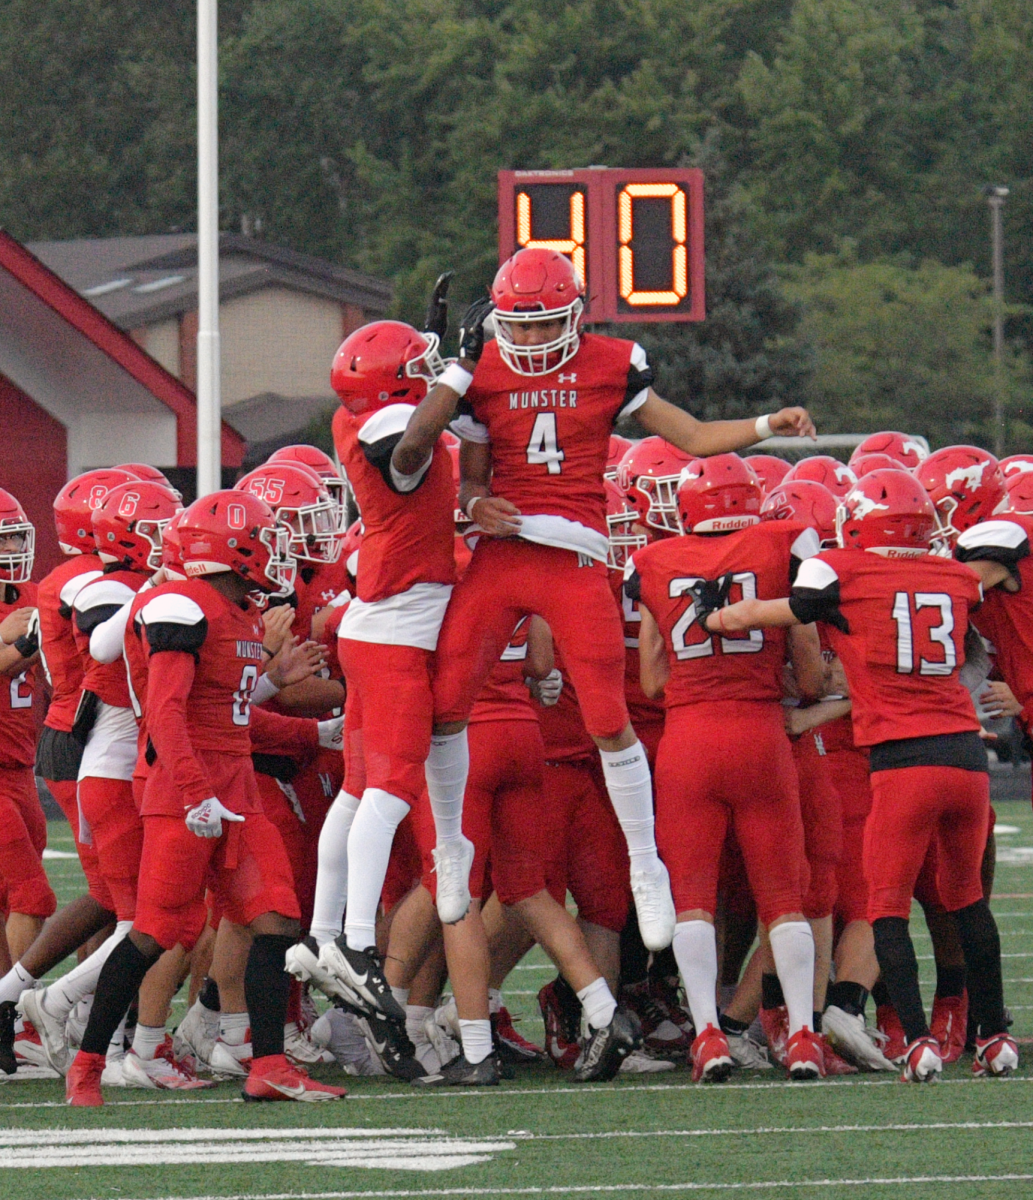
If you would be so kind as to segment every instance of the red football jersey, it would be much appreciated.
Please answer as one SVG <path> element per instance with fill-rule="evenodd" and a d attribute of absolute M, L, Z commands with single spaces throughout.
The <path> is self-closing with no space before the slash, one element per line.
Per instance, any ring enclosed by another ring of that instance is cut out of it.
<path fill-rule="evenodd" d="M 475 441 L 491 441 L 492 493 L 513 502 L 523 515 L 558 516 L 607 536 L 604 476 L 614 421 L 641 405 L 652 379 L 643 350 L 632 341 L 584 333 L 575 356 L 549 375 L 530 377 L 518 375 L 503 362 L 495 342 L 487 343 L 454 427 L 459 435 Z"/>
<path fill-rule="evenodd" d="M 970 695 L 958 677 L 965 660 L 964 643 L 970 611 L 981 603 L 981 586 L 975 573 L 964 565 L 932 555 L 893 559 L 867 550 L 828 550 L 802 564 L 793 591 L 793 610 L 801 620 L 826 620 L 840 613 L 849 626 L 849 634 L 830 624 L 829 639 L 843 666 L 849 684 L 855 741 L 858 746 L 873 746 L 883 742 L 979 730 Z"/>
<path fill-rule="evenodd" d="M 298 577 L 295 588 L 297 600 L 295 617 L 292 627 L 292 633 L 303 641 L 311 638 L 312 618 L 344 592 L 350 592 L 350 583 L 344 560 L 339 558 L 335 563 L 299 563 Z"/>
<path fill-rule="evenodd" d="M 244 609 L 229 600 L 202 578 L 166 584 L 147 594 L 133 621 L 141 630 L 148 658 L 145 707 L 148 734 L 157 756 L 176 781 L 178 794 L 170 796 L 151 786 L 152 774 L 144 795 L 143 814 L 179 813 L 214 794 L 194 750 L 205 750 L 233 756 L 250 756 L 252 749 L 249 731 L 251 695 L 267 660 L 262 646 L 263 628 L 258 610 L 249 602 Z"/>
<path fill-rule="evenodd" d="M 97 695 L 102 702 L 113 707 L 131 708 L 126 662 L 121 658 L 109 663 L 99 663 L 90 656 L 89 645 L 91 631 L 134 597 L 149 577 L 143 573 L 118 569 L 107 572 L 78 591 L 73 602 L 73 625 L 75 640 L 84 664 L 83 688 Z"/>
<path fill-rule="evenodd" d="M 72 555 L 50 572 L 38 586 L 37 597 L 40 627 L 41 659 L 51 687 L 51 698 L 44 724 L 50 728 L 64 732 L 71 732 L 81 695 L 84 672 L 83 658 L 76 643 L 72 620 L 72 602 L 82 586 L 101 576 L 104 565 L 97 555 Z"/>
<path fill-rule="evenodd" d="M 1009 514 L 973 525 L 958 538 L 956 554 L 961 561 L 988 559 L 1009 565 L 1020 581 L 1020 590 L 1012 593 L 997 585 L 986 592 L 983 605 L 972 617 L 972 624 L 995 646 L 996 666 L 1018 701 L 1025 707 L 1033 700 L 1033 559 L 1029 551 L 1033 517 Z M 1024 713 L 1026 725 L 1030 724 L 1030 717 Z"/>
<path fill-rule="evenodd" d="M 34 665 L 16 675 L 0 676 L 0 767 L 8 768 L 32 765 L 35 761 L 36 725 L 32 709 L 36 674 Z M 16 584 L 0 583 L 0 622 L 17 609 L 37 606 L 37 584 L 30 582 Z"/>
<path fill-rule="evenodd" d="M 370 603 L 403 593 L 419 583 L 454 584 L 455 566 L 453 546 L 456 499 L 451 457 L 442 438 L 435 445 L 429 466 L 413 490 L 399 491 L 391 476 L 390 455 L 402 435 L 411 406 L 395 404 L 364 418 L 351 418 L 337 423 L 335 447 L 362 515 L 363 535 L 358 553 L 357 596 L 363 602 Z"/>
<path fill-rule="evenodd" d="M 856 750 L 853 731 L 853 725 L 851 713 L 845 715 L 824 723 L 816 729 L 820 733 L 826 754 L 841 750 Z M 830 664 L 837 658 L 830 639 L 830 627 L 821 623 L 818 628 L 823 659 L 826 664 Z"/>
<path fill-rule="evenodd" d="M 662 633 L 670 664 L 670 676 L 664 690 L 665 707 L 733 700 L 780 702 L 783 696 L 782 671 L 786 653 L 786 635 L 783 629 L 758 630 L 729 636 L 706 633 L 695 620 L 695 605 L 687 589 L 694 584 L 731 574 L 733 580 L 728 600 L 782 598 L 789 592 L 793 558 L 804 559 L 818 550 L 815 532 L 795 522 L 767 522 L 721 536 L 689 535 L 662 540 L 635 552 L 629 565 L 628 591 L 652 614 Z"/>
<path fill-rule="evenodd" d="M 642 690 L 640 678 L 639 635 L 641 616 L 638 602 L 629 596 L 624 585 L 623 571 L 610 571 L 610 583 L 624 621 L 625 666 L 625 696 L 632 725 L 636 729 L 649 724 L 663 722 L 665 709 L 662 701 L 649 699 Z"/>
<path fill-rule="evenodd" d="M 524 682 L 524 667 L 528 654 L 528 635 L 531 617 L 526 615 L 517 623 L 509 643 L 493 668 L 473 707 L 470 722 L 527 720 L 536 721 L 536 714 L 531 704 L 530 694 Z"/>

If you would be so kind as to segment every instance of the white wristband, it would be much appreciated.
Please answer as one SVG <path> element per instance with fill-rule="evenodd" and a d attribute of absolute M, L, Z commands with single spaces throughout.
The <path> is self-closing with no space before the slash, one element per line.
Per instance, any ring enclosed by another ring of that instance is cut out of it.
<path fill-rule="evenodd" d="M 470 521 L 474 521 L 473 510 L 475 504 L 479 501 L 488 497 L 479 494 L 472 497 L 467 503 L 464 510 Z"/>
<path fill-rule="evenodd" d="M 774 434 L 770 426 L 770 414 L 766 414 L 756 419 L 755 430 L 757 438 L 761 441 L 771 438 Z"/>
<path fill-rule="evenodd" d="M 457 363 L 451 363 L 437 379 L 436 383 L 445 385 L 461 397 L 465 395 L 473 379 L 473 375 Z"/>

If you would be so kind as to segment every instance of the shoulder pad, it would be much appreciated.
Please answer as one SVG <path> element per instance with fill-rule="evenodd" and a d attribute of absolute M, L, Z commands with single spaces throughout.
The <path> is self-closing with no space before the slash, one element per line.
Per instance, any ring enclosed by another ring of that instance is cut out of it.
<path fill-rule="evenodd" d="M 979 557 L 973 551 L 991 547 L 1019 551 L 1028 540 L 1027 531 L 1018 523 L 1002 518 L 977 523 L 960 534 L 957 543 L 958 550 L 970 552 L 957 557 L 971 559 Z"/>
<path fill-rule="evenodd" d="M 59 601 L 64 607 L 71 608 L 78 592 L 88 584 L 102 577 L 102 572 L 98 570 L 90 570 L 74 576 L 66 582 L 59 592 Z"/>
<path fill-rule="evenodd" d="M 809 557 L 801 563 L 795 581 L 795 588 L 801 588 L 822 591 L 838 582 L 839 577 L 834 569 L 820 557 Z"/>
<path fill-rule="evenodd" d="M 158 595 L 145 604 L 136 616 L 146 627 L 160 623 L 169 623 L 187 626 L 197 625 L 206 620 L 204 612 L 196 602 L 187 596 L 173 592 Z"/>
<path fill-rule="evenodd" d="M 110 578 L 101 577 L 82 587 L 75 596 L 73 603 L 74 609 L 79 612 L 86 612 L 101 606 L 120 606 L 132 600 L 136 593 L 124 583 Z"/>
<path fill-rule="evenodd" d="M 642 371 L 648 369 L 648 361 L 646 353 L 644 349 L 639 343 L 635 342 L 632 348 L 630 360 L 630 365 L 637 370 Z"/>
<path fill-rule="evenodd" d="M 391 404 L 374 413 L 363 425 L 358 434 L 359 441 L 367 445 L 374 445 L 385 438 L 399 435 L 405 431 L 414 411 L 414 407 L 406 404 Z"/>
<path fill-rule="evenodd" d="M 790 552 L 792 556 L 802 561 L 808 560 L 820 552 L 820 541 L 816 532 L 813 528 L 805 528 L 794 540 L 790 548 Z"/>

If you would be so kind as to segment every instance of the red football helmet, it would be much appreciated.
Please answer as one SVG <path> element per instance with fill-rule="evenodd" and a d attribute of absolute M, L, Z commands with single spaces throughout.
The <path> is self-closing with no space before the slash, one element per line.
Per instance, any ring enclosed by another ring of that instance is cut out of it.
<path fill-rule="evenodd" d="M 673 535 L 681 532 L 676 494 L 679 478 L 684 468 L 697 460 L 656 435 L 644 439 L 630 449 L 619 462 L 615 482 L 637 514 L 640 523 L 663 534 Z"/>
<path fill-rule="evenodd" d="M 761 520 L 794 520 L 815 529 L 822 543 L 832 545 L 836 544 L 836 523 L 837 499 L 825 486 L 812 480 L 787 478 L 782 484 L 767 494 L 761 506 Z"/>
<path fill-rule="evenodd" d="M 264 501 L 272 508 L 277 520 L 289 530 L 289 552 L 296 559 L 311 562 L 336 562 L 340 552 L 339 508 L 334 502 L 319 476 L 315 472 L 299 463 L 270 461 L 245 475 L 235 485 L 235 490 L 246 491 Z"/>
<path fill-rule="evenodd" d="M 344 559 L 347 572 L 353 579 L 357 578 L 358 562 L 358 553 L 364 531 L 361 519 L 357 519 L 348 529 L 343 540 L 342 555 Z"/>
<path fill-rule="evenodd" d="M 110 489 L 124 483 L 132 481 L 133 476 L 119 468 L 91 470 L 74 477 L 59 491 L 53 503 L 56 528 L 61 549 L 67 555 L 96 552 L 91 516 L 94 510 L 99 508 Z"/>
<path fill-rule="evenodd" d="M 629 505 L 626 497 L 615 481 L 606 478 L 605 483 L 608 533 L 608 544 L 607 565 L 612 569 L 623 570 L 632 553 L 637 549 L 644 547 L 648 540 L 645 534 L 634 532 L 632 527 L 639 521 L 638 513 Z"/>
<path fill-rule="evenodd" d="M 910 470 L 914 469 L 928 456 L 928 452 L 922 443 L 916 439 L 902 433 L 890 431 L 880 431 L 865 438 L 854 450 L 848 463 L 853 466 L 857 458 L 874 453 L 886 455 L 897 463 Z"/>
<path fill-rule="evenodd" d="M 272 509 L 257 496 L 233 489 L 218 491 L 195 501 L 185 512 L 179 524 L 182 560 L 188 578 L 232 571 L 260 591 L 274 597 L 287 597 L 293 591 L 297 569 L 296 563 L 288 550 L 289 531 L 277 522 Z"/>
<path fill-rule="evenodd" d="M 585 286 L 570 260 L 558 251 L 541 248 L 523 248 L 501 265 L 492 284 L 492 297 L 495 307 L 492 317 L 500 356 L 511 370 L 523 376 L 539 376 L 556 371 L 575 355 L 579 346 Z M 517 328 L 558 321 L 562 323 L 561 333 L 546 342 L 536 345 L 523 345 L 514 338 Z"/>
<path fill-rule="evenodd" d="M 782 481 L 786 483 L 797 480 L 806 480 L 821 484 L 838 499 L 843 497 L 857 481 L 857 477 L 852 469 L 831 456 L 823 455 L 817 455 L 804 458 L 793 465 Z"/>
<path fill-rule="evenodd" d="M 135 479 L 159 483 L 169 489 L 182 501 L 182 494 L 174 487 L 166 476 L 159 469 L 148 464 L 134 463 L 118 464 L 118 469 L 126 472 Z"/>
<path fill-rule="evenodd" d="M 773 455 L 761 454 L 755 454 L 747 456 L 747 461 L 757 476 L 765 493 L 772 490 L 782 482 L 790 469 L 790 463 Z"/>
<path fill-rule="evenodd" d="M 114 564 L 130 570 L 155 570 L 162 565 L 162 531 L 167 523 L 182 507 L 176 493 L 158 483 L 147 481 L 132 481 L 112 488 L 92 515 L 92 524 L 97 553 L 105 563 Z"/>
<path fill-rule="evenodd" d="M 331 385 L 346 409 L 355 415 L 368 413 L 392 403 L 418 404 L 446 367 L 438 351 L 439 341 L 436 334 L 419 332 L 413 327 L 400 321 L 382 320 L 362 326 L 347 337 L 336 352 L 331 369 Z"/>
<path fill-rule="evenodd" d="M 930 455 L 913 473 L 926 490 L 935 506 L 943 533 L 951 540 L 977 522 L 991 515 L 1004 498 L 1004 480 L 997 459 L 986 451 L 974 446 L 961 445 L 946 447 Z"/>
<path fill-rule="evenodd" d="M 851 457 L 850 466 L 859 480 L 872 471 L 888 469 L 907 470 L 899 461 L 883 453 L 870 453 L 863 455 Z"/>
<path fill-rule="evenodd" d="M 685 533 L 729 532 L 745 528 L 758 522 L 763 495 L 762 483 L 749 462 L 733 452 L 695 460 L 682 471 L 676 492 L 679 517 Z"/>
<path fill-rule="evenodd" d="M 1023 474 L 1033 472 L 1033 455 L 1016 454 L 1001 459 L 999 465 L 1006 480 L 1010 479 L 1014 475 Z"/>
<path fill-rule="evenodd" d="M 1005 496 L 995 509 L 995 513 L 1006 513 L 1033 516 L 1033 471 L 1013 474 L 1007 478 L 1005 484 Z"/>
<path fill-rule="evenodd" d="M 270 455 L 267 463 L 287 462 L 301 465 L 310 469 L 320 478 L 335 504 L 340 505 L 342 510 L 340 529 L 343 533 L 343 510 L 346 498 L 346 484 L 332 458 L 317 447 L 305 444 L 297 444 L 281 448 Z"/>
<path fill-rule="evenodd" d="M 29 581 L 33 569 L 35 542 L 35 529 L 17 499 L 7 491 L 0 489 L 0 583 L 21 583 Z M 6 549 L 3 543 L 9 543 Z"/>
<path fill-rule="evenodd" d="M 180 580 L 186 580 L 185 568 L 182 559 L 182 547 L 179 532 L 179 527 L 186 509 L 180 509 L 169 520 L 162 531 L 161 565 L 169 579 Z"/>
<path fill-rule="evenodd" d="M 616 434 L 610 434 L 609 445 L 604 478 L 616 480 L 619 465 L 624 456 L 633 446 L 633 441 Z"/>
<path fill-rule="evenodd" d="M 932 539 L 937 530 L 936 511 L 927 493 L 915 475 L 896 468 L 874 470 L 861 478 L 839 505 L 836 521 L 838 541 L 841 547 L 895 551 L 908 555 L 929 552 Z"/>

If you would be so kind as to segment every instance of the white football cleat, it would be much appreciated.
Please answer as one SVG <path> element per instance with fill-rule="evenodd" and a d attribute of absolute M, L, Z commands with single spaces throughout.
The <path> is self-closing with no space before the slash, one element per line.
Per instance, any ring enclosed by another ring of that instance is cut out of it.
<path fill-rule="evenodd" d="M 101 1078 L 101 1086 L 112 1087 L 128 1087 L 124 1074 L 124 1066 L 126 1055 L 124 1049 L 115 1052 L 111 1052 L 107 1055 L 104 1069 Z"/>
<path fill-rule="evenodd" d="M 16 1023 L 14 1046 L 14 1051 L 18 1064 L 23 1064 L 47 1068 L 49 1065 L 39 1036 L 30 1022 L 21 1017 Z"/>
<path fill-rule="evenodd" d="M 324 1047 L 318 1045 L 313 1041 L 308 1032 L 303 1030 L 294 1022 L 290 1022 L 285 1025 L 284 1034 L 284 1052 L 289 1061 L 299 1066 L 330 1063 L 334 1061 L 334 1055 Z"/>
<path fill-rule="evenodd" d="M 189 1055 L 194 1058 L 198 1066 L 206 1070 L 211 1070 L 211 1056 L 215 1045 L 219 1037 L 219 1014 L 208 1009 L 197 999 L 183 1018 L 173 1035 L 173 1052 L 177 1060 L 181 1060 Z"/>
<path fill-rule="evenodd" d="M 657 952 L 669 946 L 673 940 L 676 923 L 676 913 L 671 891 L 668 870 L 657 858 L 652 866 L 631 871 L 630 881 L 642 940 L 647 949 Z"/>
<path fill-rule="evenodd" d="M 326 969 L 320 957 L 320 950 L 313 937 L 310 935 L 288 948 L 285 959 L 285 970 L 301 982 L 309 982 L 320 989 L 329 999 L 340 998 L 350 1002 L 354 1001 L 354 995 L 342 985 L 334 974 Z"/>
<path fill-rule="evenodd" d="M 668 1059 L 652 1058 L 641 1050 L 634 1050 L 622 1060 L 619 1069 L 619 1073 L 630 1074 L 640 1074 L 659 1073 L 674 1070 L 676 1064 Z"/>
<path fill-rule="evenodd" d="M 880 1050 L 876 1040 L 876 1032 L 867 1026 L 862 1015 L 851 1014 L 836 1006 L 829 1005 L 822 1016 L 822 1031 L 835 1050 L 860 1069 L 872 1071 L 892 1071 L 897 1068 Z"/>
<path fill-rule="evenodd" d="M 92 1009 L 93 999 L 93 993 L 91 993 L 75 1005 L 68 1016 L 65 1029 L 67 1042 L 70 1047 L 77 1050 L 81 1044 Z"/>
<path fill-rule="evenodd" d="M 143 1059 L 130 1048 L 122 1062 L 122 1073 L 124 1086 L 132 1088 L 143 1088 L 155 1090 L 194 1090 L 214 1086 L 214 1081 L 201 1081 L 186 1067 L 163 1055 L 158 1055 L 148 1061 Z"/>
<path fill-rule="evenodd" d="M 31 989 L 22 993 L 16 1005 L 18 1012 L 32 1024 L 38 1034 L 47 1065 L 62 1075 L 66 1075 L 73 1059 L 66 1037 L 66 1017 L 52 1014 L 45 1005 L 46 989 Z"/>
<path fill-rule="evenodd" d="M 774 1064 L 769 1060 L 767 1048 L 752 1039 L 748 1032 L 741 1034 L 725 1034 L 731 1056 L 736 1066 L 745 1069 L 774 1070 Z"/>
<path fill-rule="evenodd" d="M 458 1058 L 461 1053 L 461 1040 L 458 1027 L 458 1018 L 453 997 L 448 1002 L 437 1009 L 434 1013 L 427 1017 L 424 1023 L 424 1030 L 442 1068 Z"/>
<path fill-rule="evenodd" d="M 436 846 L 433 851 L 434 869 L 437 876 L 436 905 L 439 918 L 443 924 L 456 924 L 464 918 L 470 906 L 469 876 L 475 853 L 474 843 L 461 834 L 458 839 Z"/>
<path fill-rule="evenodd" d="M 219 1038 L 211 1051 L 210 1067 L 214 1076 L 225 1079 L 248 1078 L 252 1060 L 252 1047 L 249 1040 L 237 1045 L 232 1045 Z"/>

